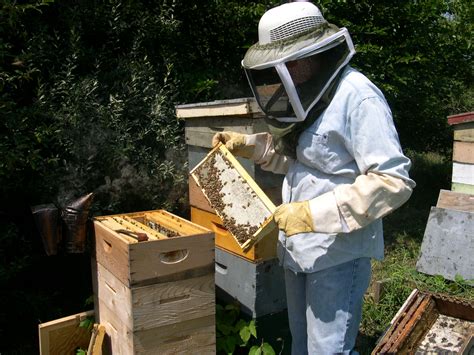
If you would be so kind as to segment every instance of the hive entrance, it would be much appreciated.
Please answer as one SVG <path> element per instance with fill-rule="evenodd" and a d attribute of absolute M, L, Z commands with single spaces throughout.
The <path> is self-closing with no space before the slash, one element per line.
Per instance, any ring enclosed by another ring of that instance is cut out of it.
<path fill-rule="evenodd" d="M 271 228 L 272 214 L 275 208 L 271 202 L 238 162 L 224 146 L 220 144 L 190 173 L 218 215 L 222 219 L 224 227 L 233 235 L 241 247 L 245 248 L 259 240 Z"/>

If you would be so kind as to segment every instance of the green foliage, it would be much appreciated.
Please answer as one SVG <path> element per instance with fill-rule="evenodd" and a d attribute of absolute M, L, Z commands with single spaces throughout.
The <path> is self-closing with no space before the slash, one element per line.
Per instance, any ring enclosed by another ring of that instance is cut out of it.
<path fill-rule="evenodd" d="M 216 304 L 216 348 L 218 353 L 227 354 L 244 353 L 244 349 L 250 347 L 249 354 L 266 354 L 270 355 L 275 353 L 271 345 L 262 341 L 261 345 L 252 345 L 252 340 L 257 339 L 257 331 L 254 318 L 248 321 L 238 317 L 240 316 L 240 309 L 238 305 L 234 304 L 228 304 L 224 306 L 220 304 Z"/>
<path fill-rule="evenodd" d="M 259 346 L 255 345 L 250 348 L 249 355 L 275 355 L 275 351 L 274 350 L 271 346 L 270 344 L 262 342 L 263 343 Z"/>
<path fill-rule="evenodd" d="M 80 322 L 79 325 L 80 328 L 84 328 L 88 330 L 89 331 L 91 331 L 94 325 L 95 319 L 95 317 L 94 316 L 90 316 L 88 317 L 87 317 Z"/>
<path fill-rule="evenodd" d="M 451 136 L 446 123 L 446 115 L 469 111 L 474 108 L 473 96 L 472 46 L 471 48 L 473 10 L 468 1 L 462 0 L 445 1 L 441 0 L 396 2 L 390 1 L 330 1 L 322 0 L 321 4 L 328 20 L 348 28 L 353 38 L 357 52 L 352 63 L 372 79 L 383 91 L 392 109 L 403 145 L 419 151 L 442 151 L 449 147 Z"/>
<path fill-rule="evenodd" d="M 34 17 L 22 8 L 10 7 L 17 10 L 15 26 L 21 25 L 21 31 L 8 32 L 15 34 L 5 46 L 9 51 L 4 52 L 3 63 L 7 70 L 2 73 L 2 109 L 6 119 L 1 123 L 4 134 L 0 143 L 0 149 L 5 157 L 0 164 L 1 192 L 12 195 L 19 190 L 32 202 L 56 202 L 60 204 L 87 192 L 95 192 L 95 213 L 104 213 L 161 207 L 171 209 L 183 206 L 186 182 L 186 167 L 182 137 L 182 124 L 174 116 L 174 99 L 176 95 L 176 83 L 172 52 L 168 47 L 179 22 L 173 19 L 173 5 L 149 8 L 147 4 L 138 2 L 130 3 L 115 2 L 97 6 L 87 1 L 78 3 L 49 5 Z"/>

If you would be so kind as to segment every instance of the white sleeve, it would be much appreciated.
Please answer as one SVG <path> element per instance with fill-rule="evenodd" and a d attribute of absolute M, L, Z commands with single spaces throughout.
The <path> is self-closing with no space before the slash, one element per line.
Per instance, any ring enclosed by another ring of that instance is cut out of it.
<path fill-rule="evenodd" d="M 364 100 L 349 116 L 346 131 L 347 142 L 346 147 L 354 158 L 361 173 L 352 184 L 344 184 L 336 186 L 334 190 L 318 197 L 310 201 L 314 225 L 317 231 L 329 233 L 343 233 L 359 229 L 395 210 L 408 200 L 416 184 L 410 179 L 408 174 L 411 164 L 410 160 L 403 154 L 389 108 L 383 99 L 374 97 Z"/>
<path fill-rule="evenodd" d="M 313 218 L 313 223 L 316 232 L 333 233 L 347 233 L 361 228 L 367 225 L 373 221 L 386 215 L 393 211 L 407 201 L 413 190 L 409 183 L 399 178 L 384 174 L 378 174 L 369 172 L 368 174 L 359 176 L 353 184 L 345 184 L 337 186 L 334 190 L 317 197 L 309 201 L 311 211 Z"/>
<path fill-rule="evenodd" d="M 256 133 L 258 134 L 246 135 L 246 144 L 255 146 L 255 150 L 251 159 L 263 169 L 263 170 L 270 171 L 277 174 L 286 174 L 290 166 L 294 160 L 287 156 L 281 155 L 275 152 L 272 136 L 268 133 Z"/>

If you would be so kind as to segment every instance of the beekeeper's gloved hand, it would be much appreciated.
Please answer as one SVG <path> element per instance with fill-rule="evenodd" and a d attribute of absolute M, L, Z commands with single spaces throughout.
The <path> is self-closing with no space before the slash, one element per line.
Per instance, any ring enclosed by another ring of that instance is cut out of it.
<path fill-rule="evenodd" d="M 219 142 L 223 143 L 230 152 L 234 155 L 250 159 L 253 155 L 255 150 L 255 145 L 248 145 L 246 142 L 246 137 L 247 135 L 239 133 L 228 131 L 225 131 L 214 134 L 212 141 L 212 147 L 216 146 Z"/>
<path fill-rule="evenodd" d="M 305 233 L 314 231 L 313 219 L 309 205 L 309 201 L 303 201 L 301 202 L 294 202 L 280 205 L 274 213 L 274 219 L 277 224 L 279 229 L 285 233 L 287 237 L 300 233 Z"/>

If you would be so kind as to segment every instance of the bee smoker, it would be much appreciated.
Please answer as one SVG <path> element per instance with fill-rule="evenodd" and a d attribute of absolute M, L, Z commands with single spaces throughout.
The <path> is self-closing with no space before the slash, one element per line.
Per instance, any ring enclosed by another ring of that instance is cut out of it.
<path fill-rule="evenodd" d="M 53 204 L 43 204 L 31 208 L 34 220 L 42 240 L 44 249 L 48 256 L 57 255 L 59 244 L 61 240 L 61 225 L 59 222 L 59 209 Z"/>
<path fill-rule="evenodd" d="M 66 253 L 83 253 L 85 249 L 87 226 L 87 221 L 89 212 L 92 202 L 93 193 L 89 193 L 89 194 L 69 203 L 68 205 L 63 208 L 61 212 L 62 224 L 62 232 L 64 240 L 64 246 Z"/>

